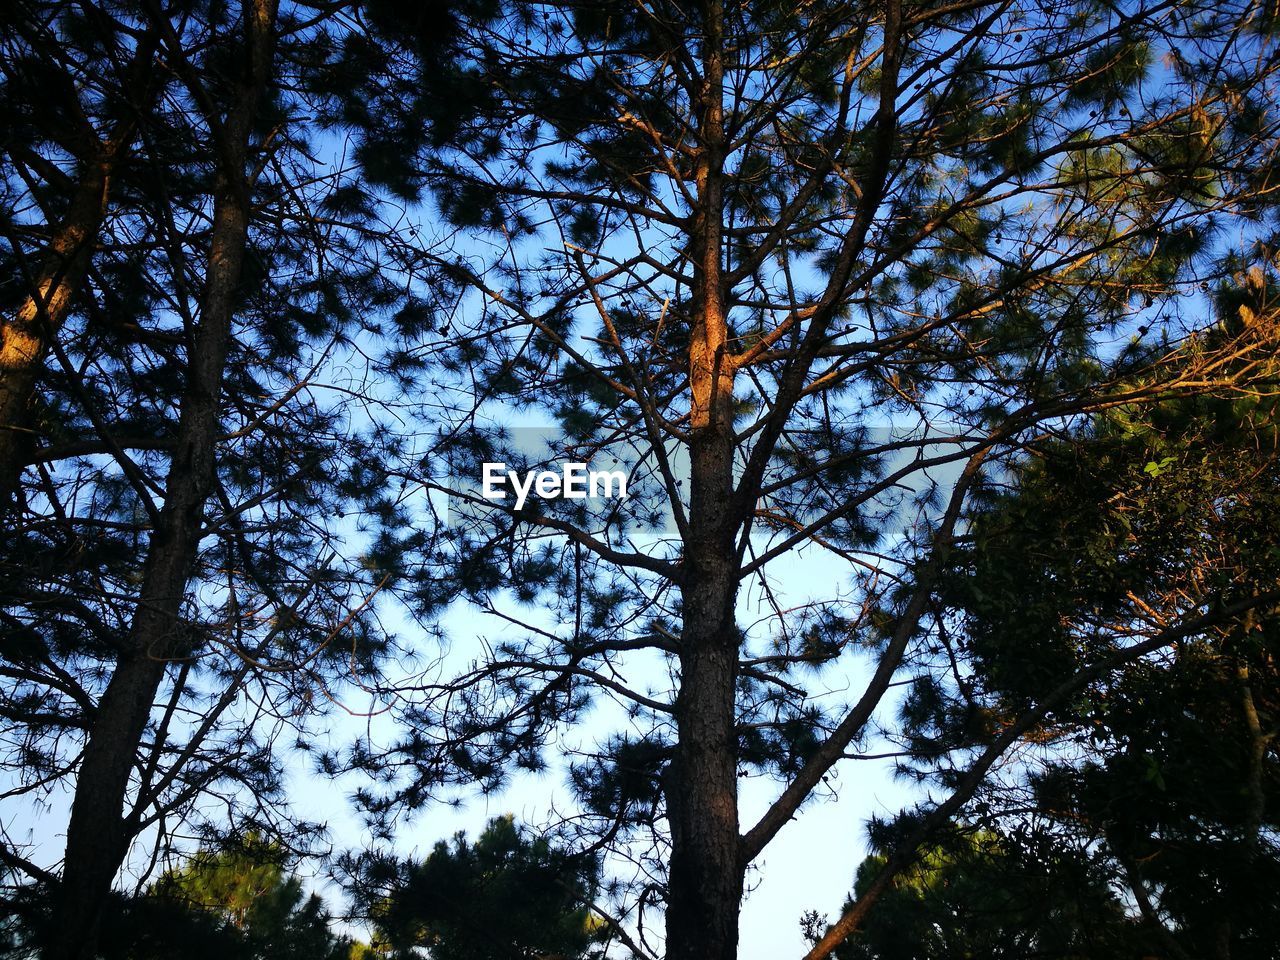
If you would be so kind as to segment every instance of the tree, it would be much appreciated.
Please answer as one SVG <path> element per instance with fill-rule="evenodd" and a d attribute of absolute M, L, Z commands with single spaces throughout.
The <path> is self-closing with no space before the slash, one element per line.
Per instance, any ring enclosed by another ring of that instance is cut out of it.
<path fill-rule="evenodd" d="M 840 960 L 912 960 L 924 957 L 939 960 L 962 960 L 973 957 L 1008 958 L 1125 958 L 1134 956 L 1139 940 L 1125 916 L 1122 905 L 1103 877 L 1091 871 L 1088 860 L 1059 850 L 1053 858 L 1037 857 L 1022 846 L 989 831 L 962 829 L 930 846 L 911 868 L 898 874 L 858 934 L 833 953 Z M 872 854 L 859 866 L 850 907 L 886 865 L 884 855 Z"/>
<path fill-rule="evenodd" d="M 453 234 L 400 249 L 404 276 L 437 280 L 455 296 L 425 303 L 387 362 L 421 403 L 423 436 L 396 472 L 409 489 L 374 553 L 395 592 L 429 622 L 447 602 L 463 597 L 502 625 L 499 641 L 389 689 L 408 732 L 392 751 L 360 743 L 340 761 L 377 775 L 363 798 L 376 823 L 460 783 L 498 784 L 511 764 L 540 769 L 546 745 L 578 753 L 570 769 L 588 842 L 635 849 L 641 910 L 655 889 L 664 907 L 669 960 L 733 959 L 745 871 L 837 766 L 874 748 L 874 721 L 900 671 L 932 664 L 947 626 L 933 601 L 939 578 L 953 566 L 971 500 L 1022 460 L 1027 443 L 1102 411 L 1220 388 L 1247 390 L 1251 370 L 1227 360 L 1274 349 L 1270 331 L 1252 328 L 1188 364 L 1169 357 L 1205 323 L 1200 286 L 1220 275 L 1227 225 L 1247 258 L 1269 228 L 1274 54 L 1271 13 L 1253 3 L 752 3 L 487 3 L 455 6 L 444 53 L 419 50 L 442 36 L 392 2 L 368 4 L 369 35 L 348 40 L 354 93 L 343 120 L 360 132 L 365 177 L 390 189 L 429 196 Z M 1090 680 L 1271 601 L 1245 587 L 1224 597 L 1211 591 L 1162 622 L 1139 620 L 1099 658 L 1027 702 L 928 815 L 892 849 L 877 880 L 809 956 L 827 956 L 937 827 L 957 812 L 1006 748 Z M 466 482 L 497 460 L 519 468 L 566 461 L 624 464 L 636 492 L 627 504 L 569 499 L 489 500 Z M 829 556 L 841 585 L 792 607 L 781 594 L 787 561 L 800 550 Z M 762 772 L 784 785 L 755 824 L 739 823 L 738 779 Z M 620 731 L 598 747 L 566 732 L 602 699 L 619 703 Z M 538 452 L 504 428 L 535 414 L 558 425 L 560 437 Z M 452 497 L 452 526 L 437 526 L 433 493 Z M 473 104 L 446 123 L 423 122 L 459 99 Z M 749 597 L 770 612 L 751 622 L 739 615 Z M 383 52 L 382 69 L 358 68 L 371 46 Z M 850 698 L 815 698 L 811 691 L 852 688 Z"/>
<path fill-rule="evenodd" d="M 356 861 L 354 874 L 378 932 L 376 943 L 411 957 L 415 948 L 425 948 L 432 960 L 512 960 L 555 957 L 570 960 L 604 956 L 596 947 L 604 941 L 605 923 L 590 912 L 596 892 L 599 864 L 593 856 L 572 853 L 545 837 L 531 836 L 509 816 L 492 820 L 472 844 L 460 832 L 449 844 L 441 840 L 423 861 L 390 861 L 368 858 Z"/>
<path fill-rule="evenodd" d="M 1274 17 L 1258 4 L 927 2 L 779 4 L 506 3 L 283 5 L 18 6 L 9 83 L 58 75 L 59 110 L 21 113 L 33 150 L 6 145 L 7 248 L 23 284 L 7 293 L 0 432 L 22 434 L 23 467 L 2 499 L 5 759 L 24 796 L 77 780 L 62 878 L 5 847 L 6 862 L 60 884 L 55 957 L 88 955 L 111 880 L 137 837 L 175 822 L 212 831 L 211 796 L 271 830 L 274 739 L 302 724 L 351 670 L 393 703 L 408 732 L 390 751 L 363 742 L 323 768 L 362 767 L 378 775 L 362 797 L 378 827 L 456 783 L 494 787 L 513 763 L 538 769 L 551 742 L 569 754 L 583 844 L 635 856 L 639 910 L 662 902 L 668 958 L 732 958 L 745 871 L 832 771 L 875 746 L 875 722 L 904 670 L 952 670 L 937 588 L 961 562 L 969 511 L 1044 432 L 1063 432 L 1095 414 L 1224 388 L 1247 396 L 1272 330 L 1251 324 L 1202 353 L 1178 350 L 1206 323 L 1200 287 L 1226 273 L 1227 236 L 1251 266 L 1272 222 Z M 1088 686 L 1158 650 L 1239 624 L 1274 598 L 1228 579 L 1157 619 L 1134 617 L 1053 687 L 1039 683 L 945 783 L 954 790 L 884 848 L 885 866 L 810 956 L 827 956 L 931 836 L 965 805 L 1006 750 Z M 516 413 L 558 423 L 562 437 L 531 458 L 624 464 L 637 494 L 627 502 L 491 501 L 442 474 L 478 479 L 482 461 L 537 465 L 505 429 Z M 496 616 L 506 635 L 470 662 L 374 681 L 373 596 L 394 594 L 427 623 L 458 598 Z M 782 573 L 798 551 L 828 555 L 846 579 L 827 596 L 788 605 Z M 739 823 L 738 777 L 759 773 L 784 783 L 761 821 Z M 370 551 L 342 547 L 335 516 L 350 507 L 381 524 Z M 320 396 L 323 365 L 334 352 L 380 374 L 378 386 L 346 381 Z M 616 700 L 617 733 L 596 745 L 569 730 L 600 701 Z M 364 184 L 326 162 L 334 131 L 352 133 Z M 446 234 L 381 218 L 426 196 Z M 435 523 L 440 493 L 453 495 L 453 525 Z M 105 174 L 96 164 L 116 132 L 121 145 Z M 86 217 L 67 216 L 80 193 L 97 199 Z M 771 612 L 763 619 L 741 615 L 755 597 Z"/>
<path fill-rule="evenodd" d="M 213 492 L 215 443 L 220 431 L 219 402 L 250 221 L 250 185 L 245 176 L 250 138 L 271 63 L 270 47 L 276 15 L 275 0 L 266 0 L 243 9 L 242 73 L 235 77 L 226 106 L 209 114 L 214 158 L 213 210 L 199 325 L 194 332 L 163 508 L 157 516 L 130 638 L 135 654 L 119 662 L 97 708 L 96 727 L 87 741 L 77 780 L 77 793 L 68 827 L 67 854 L 60 892 L 62 907 L 55 923 L 63 942 L 52 949 L 52 957 L 81 955 L 93 938 L 94 911 L 85 906 L 100 900 L 128 849 L 118 821 L 136 748 L 148 719 L 169 658 L 183 654 L 185 645 L 174 633 L 200 538 L 204 503 Z M 169 52 L 181 58 L 183 52 L 170 43 Z M 200 86 L 190 92 L 197 97 L 208 87 Z"/>
<path fill-rule="evenodd" d="M 215 851 L 201 850 L 186 867 L 163 875 L 140 905 L 155 908 L 177 907 L 197 916 L 208 913 L 219 920 L 233 944 L 233 955 L 264 960 L 288 960 L 310 958 L 345 960 L 352 954 L 353 941 L 333 933 L 331 919 L 318 895 L 306 895 L 298 878 L 287 873 L 283 851 L 250 836 L 239 847 L 229 846 Z M 183 948 L 191 941 L 160 924 L 145 924 L 145 910 L 139 915 L 135 906 L 134 924 L 145 931 L 126 954 L 133 958 L 171 956 L 175 947 Z"/>
<path fill-rule="evenodd" d="M 288 872 L 287 857 L 280 848 L 251 836 L 216 847 L 200 848 L 182 868 L 168 870 L 148 889 L 132 896 L 114 893 L 104 905 L 95 956 L 108 960 L 158 960 L 179 955 L 197 960 L 223 958 L 230 960 L 347 960 L 365 946 L 333 932 L 333 922 L 318 895 L 306 895 L 299 879 Z M 22 903 L 13 904 L 15 938 L 5 955 L 35 956 L 56 939 L 51 932 L 51 907 L 57 902 L 48 889 L 36 896 L 27 888 Z"/>
<path fill-rule="evenodd" d="M 989 740 L 996 717 L 1019 712 L 1058 681 L 1114 647 L 1120 635 L 1179 620 L 1187 609 L 1278 590 L 1274 559 L 1280 550 L 1272 522 L 1280 481 L 1276 420 L 1276 360 L 1263 357 L 1254 391 L 1241 395 L 1214 395 L 1106 412 L 1072 435 L 1044 439 L 1003 490 L 976 511 L 964 559 L 941 598 L 951 608 L 954 643 L 967 648 L 974 673 L 950 685 L 921 681 L 907 709 L 923 771 L 948 777 L 948 752 Z M 1083 851 L 1093 872 L 1128 894 L 1147 950 L 1161 956 L 1264 957 L 1276 952 L 1274 905 L 1261 893 L 1280 868 L 1276 821 L 1269 800 L 1277 790 L 1275 601 L 1241 620 L 1197 633 L 1098 677 L 1026 735 L 1030 741 L 1017 776 L 978 792 L 984 819 L 1032 851 Z M 1218 290 L 1219 329 L 1183 351 L 1192 356 L 1248 328 L 1275 323 L 1275 281 L 1272 269 L 1255 266 Z"/>
<path fill-rule="evenodd" d="M 326 364 L 400 298 L 394 283 L 384 280 L 369 229 L 375 201 L 346 181 L 327 153 L 317 157 L 302 119 L 326 104 L 320 81 L 338 24 L 309 8 L 265 1 L 240 4 L 20 4 L 7 14 L 4 110 L 21 121 L 5 146 L 4 261 L 21 281 L 7 287 L 0 389 L 0 671 L 5 802 L 29 804 L 75 781 L 62 868 L 34 862 L 4 838 L 3 860 L 56 899 L 49 957 L 91 956 L 113 880 L 140 837 L 152 840 L 151 863 L 134 859 L 146 879 L 176 835 L 189 841 L 254 828 L 305 846 L 319 827 L 294 821 L 283 803 L 277 742 L 300 749 L 345 682 L 369 672 L 389 641 L 373 634 L 369 606 L 379 583 L 354 548 L 340 550 L 339 513 L 359 513 L 373 488 L 344 459 L 370 457 L 344 402 L 326 391 Z M 36 87 L 53 91 L 48 110 L 34 109 Z M 90 192 L 97 206 L 81 218 L 77 204 Z"/>
<path fill-rule="evenodd" d="M 0 326 L 0 501 L 7 505 L 30 445 L 30 411 L 36 382 L 56 331 L 62 326 L 84 284 L 93 250 L 98 245 L 118 180 L 123 178 L 138 136 L 139 117 L 150 109 L 161 85 L 155 74 L 156 33 L 145 28 L 131 37 L 111 16 L 91 14 L 78 18 L 80 30 L 58 36 L 56 24 L 69 5 L 38 5 L 18 3 L 6 18 L 3 112 L 7 127 L 4 244 L 6 267 L 22 281 L 10 288 Z"/>

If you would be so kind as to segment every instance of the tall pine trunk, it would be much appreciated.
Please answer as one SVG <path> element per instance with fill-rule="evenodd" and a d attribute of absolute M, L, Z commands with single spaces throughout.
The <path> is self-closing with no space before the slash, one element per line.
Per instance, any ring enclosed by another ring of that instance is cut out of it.
<path fill-rule="evenodd" d="M 192 344 L 174 453 L 168 473 L 165 502 L 149 548 L 142 587 L 128 642 L 96 711 L 81 763 L 68 830 L 63 872 L 49 960 L 86 960 L 94 955 L 101 911 L 136 828 L 135 817 L 125 815 L 129 778 L 168 660 L 192 653 L 181 618 L 181 610 L 199 546 L 205 502 L 213 488 L 222 380 L 248 233 L 251 189 L 245 175 L 253 119 L 268 77 L 276 0 L 253 0 L 244 5 L 242 16 L 245 39 L 243 73 L 223 123 L 210 118 L 216 157 L 213 218 L 201 317 Z"/>
<path fill-rule="evenodd" d="M 732 447 L 719 432 L 694 445 L 693 469 L 706 489 L 705 497 L 695 497 L 690 516 L 691 538 L 685 554 L 686 579 L 682 587 L 683 627 L 680 643 L 681 688 L 676 703 L 678 739 L 665 787 L 671 840 L 666 919 L 668 960 L 736 960 L 739 913 L 743 882 L 739 851 L 735 698 L 738 658 L 738 632 L 734 615 L 737 581 L 734 547 L 716 513 L 727 513 L 728 491 L 714 503 L 713 488 L 732 464 Z"/>
<path fill-rule="evenodd" d="M 731 410 L 732 380 L 712 365 L 708 420 L 695 428 L 691 452 L 692 484 L 689 529 L 681 582 L 683 625 L 680 641 L 680 689 L 675 706 L 678 738 L 666 785 L 667 810 L 671 836 L 667 907 L 667 960 L 736 960 L 743 872 L 741 863 L 737 787 L 736 687 L 739 652 L 739 635 L 735 615 L 739 568 L 733 535 L 737 527 L 731 506 L 734 453 Z"/>
<path fill-rule="evenodd" d="M 671 840 L 666 916 L 667 960 L 736 960 L 743 871 L 741 863 L 737 788 L 736 685 L 739 649 L 735 610 L 739 570 L 734 538 L 740 525 L 732 506 L 734 454 L 733 411 L 733 373 L 727 355 L 727 324 L 722 263 L 724 129 L 723 124 L 723 12 L 720 0 L 710 0 L 705 7 L 700 146 L 694 171 L 699 201 L 692 221 L 690 250 L 695 271 L 694 321 L 690 345 L 691 441 L 691 501 L 681 584 L 683 623 L 680 644 L 680 690 L 675 704 L 678 739 L 665 787 Z"/>

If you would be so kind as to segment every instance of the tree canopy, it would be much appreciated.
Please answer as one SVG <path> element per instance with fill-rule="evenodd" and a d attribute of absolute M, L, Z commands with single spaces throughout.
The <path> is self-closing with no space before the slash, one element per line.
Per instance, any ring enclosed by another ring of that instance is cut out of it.
<path fill-rule="evenodd" d="M 0 292 L 0 757 L 19 804 L 73 791 L 64 856 L 40 863 L 6 839 L 4 863 L 55 898 L 53 960 L 93 957 L 116 873 L 184 838 L 255 834 L 303 848 L 319 828 L 297 822 L 283 792 L 282 757 L 313 753 L 320 776 L 354 775 L 379 862 L 410 887 L 437 872 L 464 887 L 504 856 L 557 908 L 549 949 L 581 954 L 585 900 L 607 895 L 610 934 L 638 958 L 733 960 L 747 873 L 823 784 L 864 758 L 898 751 L 928 792 L 919 809 L 873 831 L 880 862 L 807 958 L 827 957 L 876 909 L 909 906 L 895 877 L 981 877 L 992 859 L 1021 857 L 1015 798 L 1031 797 L 1038 833 L 1128 886 L 1149 927 L 1189 954 L 1252 937 L 1238 878 L 1268 862 L 1274 557 L 1273 301 L 1276 16 L 1254 0 L 1011 0 L 772 3 L 492 0 L 95 4 L 25 0 L 4 16 L 0 109 L 13 133 L 4 140 L 0 257 L 15 280 Z M 555 847 L 500 826 L 410 866 L 393 844 L 406 814 L 551 766 L 572 792 Z M 496 462 L 519 471 L 578 463 L 625 473 L 629 496 L 487 498 L 481 471 Z M 475 915 L 388 899 L 388 934 L 446 954 Z M 329 707 L 352 690 L 378 719 L 342 746 L 314 742 Z M 740 782 L 757 777 L 772 799 L 753 823 L 742 821 Z M 449 635 L 447 615 L 463 607 L 491 622 L 487 637 Z M 590 868 L 563 887 L 530 879 L 577 857 Z M 974 851 L 940 847 L 956 823 L 981 825 Z M 618 882 L 596 887 L 597 855 Z"/>
<path fill-rule="evenodd" d="M 331 704 L 334 688 L 367 672 L 388 638 L 367 632 L 365 610 L 378 582 L 353 550 L 341 548 L 335 515 L 366 492 L 358 479 L 334 482 L 359 440 L 345 397 L 318 375 L 360 326 L 353 306 L 393 301 L 364 230 L 370 211 L 330 208 L 343 183 L 332 162 L 315 158 L 316 127 L 301 121 L 320 94 L 306 64 L 329 47 L 327 28 L 302 8 L 274 4 L 10 4 L 3 23 L 4 199 L 0 250 L 7 276 L 0 368 L 0 759 L 8 777 L 5 804 L 32 807 L 73 784 L 74 796 L 60 875 L 4 843 L 5 863 L 56 888 L 63 906 L 50 956 L 88 955 L 111 881 L 140 837 L 203 836 L 261 828 L 303 844 L 316 827 L 296 822 L 283 802 L 279 742 L 305 747 L 310 721 Z"/>
<path fill-rule="evenodd" d="M 401 160 L 381 182 L 421 188 L 456 234 L 411 262 L 458 289 L 430 325 L 448 336 L 405 336 L 403 365 L 422 364 L 424 463 L 404 466 L 406 483 L 464 504 L 435 539 L 411 499 L 388 527 L 381 556 L 403 596 L 423 611 L 462 596 L 503 623 L 503 641 L 452 675 L 448 669 L 394 690 L 412 734 L 393 750 L 355 748 L 347 764 L 374 772 L 380 787 L 364 798 L 375 818 L 420 805 L 456 779 L 498 784 L 510 763 L 536 768 L 602 698 L 619 703 L 620 728 L 602 752 L 590 736 L 572 770 L 588 834 L 631 843 L 638 890 L 662 890 L 668 958 L 732 958 L 744 871 L 846 756 L 877 753 L 874 723 L 900 670 L 950 669 L 933 654 L 948 624 L 935 599 L 975 504 L 1025 459 L 1028 445 L 1107 410 L 1207 392 L 1236 396 L 1260 371 L 1234 360 L 1274 349 L 1269 326 L 1250 326 L 1189 360 L 1179 347 L 1214 326 L 1202 289 L 1259 257 L 1269 229 L 1271 45 L 1267 15 L 1249 5 L 923 4 L 490 5 L 462 9 L 448 59 L 416 56 L 428 28 L 371 19 L 417 71 L 420 98 L 372 73 L 361 101 L 381 108 L 360 149 Z M 485 462 L 538 462 L 620 462 L 648 494 L 627 503 L 485 503 L 463 482 Z M 1044 674 L 1072 684 L 1261 603 L 1246 582 L 1242 594 L 1213 595 L 1110 637 L 1110 657 L 1068 674 L 1046 660 Z M 836 565 L 831 592 L 792 603 L 784 573 L 795 554 L 824 554 Z M 476 94 L 469 116 L 414 138 L 441 82 Z M 774 805 L 754 824 L 739 823 L 738 780 L 759 773 L 781 781 Z M 1033 695 L 1003 729 L 1009 739 L 972 769 L 980 777 L 1049 704 Z M 505 428 L 535 414 L 560 430 L 540 455 Z M 874 890 L 810 956 L 826 956 L 878 893 Z M 970 789 L 960 777 L 938 818 L 965 804 Z M 898 870 L 921 839 L 908 834 L 888 864 Z M 1248 235 L 1237 250 L 1219 240 L 1227 222 Z"/>
<path fill-rule="evenodd" d="M 971 652 L 972 673 L 946 684 L 920 679 L 905 709 L 921 774 L 953 778 L 946 752 L 989 742 L 1000 717 L 1044 696 L 1061 678 L 1111 654 L 1118 639 L 1147 625 L 1178 622 L 1188 608 L 1228 604 L 1245 593 L 1277 593 L 1275 515 L 1277 504 L 1276 360 L 1273 353 L 1261 359 L 1256 389 L 1243 395 L 1181 399 L 1137 409 L 1123 406 L 1099 415 L 1077 434 L 1045 439 L 1006 490 L 998 492 L 975 513 L 972 537 L 944 597 L 954 612 L 951 642 Z M 1015 776 L 982 788 L 973 810 L 1013 837 L 1021 849 L 1053 857 L 1072 852 L 1134 904 L 1147 950 L 1158 955 L 1260 957 L 1274 950 L 1272 903 L 1263 892 L 1280 866 L 1273 802 L 1280 770 L 1273 745 L 1277 702 L 1274 605 L 1233 622 L 1187 636 L 1096 678 L 1051 711 L 1029 736 Z M 1221 326 L 1203 342 L 1183 346 L 1185 362 L 1246 326 L 1274 323 L 1274 273 L 1259 267 L 1224 284 L 1217 300 Z"/>
<path fill-rule="evenodd" d="M 161 960 L 179 955 L 197 960 L 224 958 L 228 960 L 354 960 L 373 956 L 368 947 L 336 932 L 334 921 L 318 895 L 304 893 L 302 881 L 291 873 L 284 850 L 252 836 L 198 849 L 183 866 L 165 871 L 157 881 L 135 895 L 114 894 L 103 907 L 96 953 L 105 960 Z M 4 955 L 38 956 L 57 940 L 50 928 L 57 899 L 28 890 L 6 915 L 14 935 Z"/>
<path fill-rule="evenodd" d="M 590 910 L 598 894 L 599 864 L 595 857 L 568 850 L 547 837 L 535 835 L 508 816 L 491 820 L 473 842 L 460 832 L 449 842 L 439 841 L 423 860 L 356 859 L 352 865 L 352 880 L 377 932 L 376 944 L 399 955 L 415 956 L 415 948 L 424 948 L 433 960 L 535 960 L 546 957 L 580 960 L 602 957 L 608 931 L 606 922 Z"/>
<path fill-rule="evenodd" d="M 840 960 L 916 960 L 923 957 L 952 960 L 976 957 L 1005 958 L 1118 958 L 1134 956 L 1142 944 L 1116 893 L 1086 859 L 1058 850 L 1051 857 L 995 833 L 969 828 L 940 838 L 924 850 L 913 866 L 899 874 L 857 935 L 833 953 Z M 886 862 L 884 855 L 872 854 L 859 867 L 850 906 L 866 891 Z M 811 939 L 816 942 L 823 931 L 811 922 Z"/>

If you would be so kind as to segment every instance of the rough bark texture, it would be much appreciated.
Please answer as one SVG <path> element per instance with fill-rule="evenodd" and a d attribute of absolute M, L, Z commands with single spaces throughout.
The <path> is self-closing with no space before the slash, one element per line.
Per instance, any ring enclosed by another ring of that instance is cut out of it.
<path fill-rule="evenodd" d="M 680 651 L 681 683 L 676 705 L 678 737 L 665 791 L 672 842 L 666 916 L 668 960 L 733 960 L 737 956 L 739 911 L 744 878 L 739 856 L 735 698 L 738 658 L 738 635 L 734 612 L 738 581 L 735 536 L 739 523 L 732 509 L 734 442 L 732 418 L 733 376 L 726 355 L 727 330 L 721 264 L 723 133 L 722 8 L 717 0 L 706 5 L 701 144 L 695 172 L 699 200 L 693 223 L 691 251 L 696 273 L 696 299 L 690 351 L 691 429 L 691 502 L 682 578 L 683 626 Z"/>
<path fill-rule="evenodd" d="M 672 843 L 666 912 L 668 960 L 733 960 L 737 954 L 739 905 L 744 881 L 738 855 L 739 840 L 734 700 L 738 647 L 732 607 L 736 593 L 729 550 L 716 559 L 708 542 L 690 550 L 692 583 L 684 591 L 684 627 L 681 659 L 681 689 L 675 709 L 679 735 L 667 786 L 667 804 Z"/>
<path fill-rule="evenodd" d="M 667 808 L 672 848 L 669 869 L 667 919 L 667 960 L 733 960 L 737 955 L 739 911 L 743 885 L 743 866 L 740 862 L 735 698 L 739 648 L 734 611 L 738 581 L 729 505 L 733 458 L 732 427 L 724 394 L 712 401 L 717 415 L 699 431 L 692 448 L 693 486 L 682 598 L 684 619 L 680 654 L 681 684 L 676 706 L 678 737 L 667 785 Z"/>
<path fill-rule="evenodd" d="M 133 619 L 127 652 L 122 654 L 99 706 L 82 759 L 67 835 L 67 846 L 50 960 L 86 960 L 94 954 L 100 912 L 131 841 L 134 824 L 124 814 L 130 772 L 168 660 L 190 652 L 180 615 L 199 542 L 205 502 L 212 488 L 222 378 L 248 231 L 250 207 L 245 171 L 252 120 L 267 78 L 276 0 L 258 0 L 245 4 L 243 15 L 246 43 L 244 75 L 221 129 L 215 126 L 218 166 L 214 189 L 214 211 L 201 318 L 192 345 L 174 455 L 169 469 L 164 506 L 146 558 L 143 589 Z"/>

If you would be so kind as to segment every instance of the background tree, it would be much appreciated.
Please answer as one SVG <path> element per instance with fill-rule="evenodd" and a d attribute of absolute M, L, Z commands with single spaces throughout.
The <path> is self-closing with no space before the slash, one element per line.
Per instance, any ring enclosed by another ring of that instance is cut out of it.
<path fill-rule="evenodd" d="M 1187 611 L 1263 592 L 1277 596 L 1275 515 L 1280 474 L 1276 365 L 1274 353 L 1260 360 L 1253 391 L 1110 410 L 1069 435 L 1048 437 L 1031 447 L 1028 460 L 974 512 L 972 532 L 940 600 L 951 612 L 942 642 L 973 669 L 942 684 L 942 672 L 919 680 L 905 708 L 917 772 L 952 781 L 963 773 L 953 756 L 989 742 L 1003 722 L 1117 645 L 1119 638 L 1178 622 Z M 1279 769 L 1274 741 L 1277 702 L 1275 605 L 1228 624 L 1199 632 L 1095 678 L 1029 731 L 1012 774 L 980 790 L 974 808 L 1025 857 L 1083 857 L 1089 871 L 1133 904 L 1132 924 L 1147 952 L 1163 957 L 1265 957 L 1276 952 L 1274 906 L 1264 893 L 1280 868 L 1274 800 Z M 1275 323 L 1274 273 L 1258 265 L 1221 286 L 1216 297 L 1220 328 L 1181 349 L 1188 361 L 1249 329 Z M 948 913 L 926 909 L 927 921 L 951 925 Z"/>
<path fill-rule="evenodd" d="M 225 937 L 231 941 L 230 955 L 265 960 L 288 960 L 310 958 L 325 960 L 348 960 L 356 946 L 350 938 L 334 933 L 332 920 L 318 895 L 304 893 L 301 881 L 287 872 L 286 856 L 280 848 L 250 837 L 238 846 L 230 845 L 216 851 L 202 850 L 183 868 L 163 874 L 146 897 L 137 901 L 129 918 L 136 933 L 126 955 L 140 960 L 147 956 L 164 957 L 188 948 L 194 939 L 163 923 L 147 922 L 147 911 L 184 910 L 198 922 L 202 915 L 211 916 L 222 923 Z"/>
<path fill-rule="evenodd" d="M 841 960 L 909 960 L 924 957 L 952 960 L 981 956 L 995 958 L 1128 958 L 1138 955 L 1140 940 L 1106 877 L 1093 871 L 1088 859 L 1058 850 L 1050 858 L 990 831 L 962 829 L 931 844 L 911 867 L 896 876 L 859 933 L 832 954 Z M 886 865 L 884 855 L 872 854 L 859 866 L 850 907 Z M 823 931 L 816 927 L 814 943 Z"/>
<path fill-rule="evenodd" d="M 576 960 L 602 956 L 608 927 L 590 908 L 597 891 L 599 865 L 596 857 L 571 852 L 545 837 L 532 835 L 509 816 L 492 820 L 472 844 L 460 832 L 449 844 L 441 840 L 423 861 L 368 858 L 355 860 L 353 877 L 375 925 L 377 945 L 411 957 L 419 947 L 434 960 L 512 960 L 542 958 Z"/>
<path fill-rule="evenodd" d="M 346 53 L 354 94 L 343 117 L 363 138 L 357 153 L 371 182 L 430 197 L 451 234 L 399 250 L 406 277 L 442 279 L 456 296 L 427 303 L 387 361 L 421 403 L 423 433 L 397 471 L 407 489 L 374 554 L 395 590 L 428 621 L 450 600 L 464 597 L 503 626 L 496 642 L 389 688 L 408 733 L 392 750 L 365 744 L 332 761 L 376 774 L 363 798 L 376 824 L 461 782 L 496 786 L 512 764 L 539 770 L 547 744 L 569 752 L 585 843 L 604 843 L 637 863 L 638 903 L 662 901 L 668 959 L 735 958 L 744 872 L 832 771 L 852 756 L 877 752 L 874 721 L 901 670 L 951 669 L 934 654 L 947 621 L 932 600 L 939 576 L 952 568 L 971 498 L 1023 460 L 1027 444 L 1102 410 L 1225 386 L 1245 389 L 1254 369 L 1234 358 L 1273 349 L 1269 331 L 1252 328 L 1191 362 L 1168 355 L 1206 323 L 1200 286 L 1218 277 L 1227 235 L 1245 253 L 1272 228 L 1268 183 L 1275 142 L 1273 16 L 1263 5 L 1133 3 L 645 4 L 489 3 L 456 7 L 446 55 L 420 56 L 435 27 L 391 2 L 368 5 L 368 38 L 350 37 Z M 1001 752 L 1078 686 L 1263 603 L 1245 583 L 1222 596 L 1210 589 L 1158 619 L 1136 617 L 1060 688 L 1027 700 L 923 826 L 954 815 Z M 636 494 L 628 504 L 486 502 L 463 481 L 497 460 L 520 466 L 574 460 L 625 464 Z M 783 572 L 798 552 L 834 563 L 831 595 L 788 598 Z M 774 803 L 756 824 L 739 823 L 738 781 L 759 772 L 782 781 Z M 864 910 L 928 833 L 906 834 L 856 909 Z M 617 735 L 576 739 L 567 729 L 612 699 Z M 513 423 L 552 421 L 559 436 L 539 451 L 504 430 Z M 452 93 L 474 104 L 445 123 L 424 123 Z M 855 909 L 810 954 L 824 957 L 860 919 Z M 451 496 L 451 527 L 435 537 L 439 493 Z M 384 52 L 385 69 L 367 69 L 370 44 Z"/>
<path fill-rule="evenodd" d="M 97 924 L 114 878 L 131 851 L 141 887 L 174 847 L 250 827 L 306 845 L 318 826 L 293 822 L 283 798 L 279 742 L 301 750 L 345 681 L 370 671 L 387 638 L 370 632 L 369 604 L 380 582 L 354 546 L 341 548 L 340 513 L 357 514 L 375 487 L 344 458 L 373 459 L 347 403 L 363 391 L 349 371 L 334 385 L 334 365 L 401 295 L 380 269 L 373 198 L 344 179 L 335 149 L 315 147 L 311 116 L 328 102 L 319 81 L 344 22 L 307 6 L 175 4 L 22 4 L 13 9 L 2 101 L 22 121 L 6 148 L 3 255 L 18 281 L 6 288 L 6 358 L 3 393 L 23 408 L 0 426 L 24 438 L 0 467 L 13 482 L 0 527 L 0 726 L 7 804 L 29 806 L 75 783 L 63 863 L 35 862 L 5 837 L 3 859 L 57 900 L 48 957 L 93 956 Z M 70 249 L 58 240 L 83 180 L 102 174 L 96 227 L 79 229 Z M 41 83 L 58 94 L 49 111 L 34 110 L 30 91 Z M 119 147 L 105 173 L 95 159 L 118 126 Z"/>
<path fill-rule="evenodd" d="M 95 956 L 110 960 L 156 960 L 176 956 L 238 960 L 346 960 L 369 948 L 333 931 L 334 922 L 317 895 L 305 895 L 301 881 L 289 872 L 286 854 L 279 847 L 249 836 L 216 848 L 203 848 L 195 852 L 183 867 L 165 872 L 152 886 L 136 895 L 113 894 L 104 906 Z M 25 888 L 20 901 L 12 903 L 9 914 L 16 935 L 5 956 L 37 956 L 52 939 L 50 930 L 52 897 Z"/>

